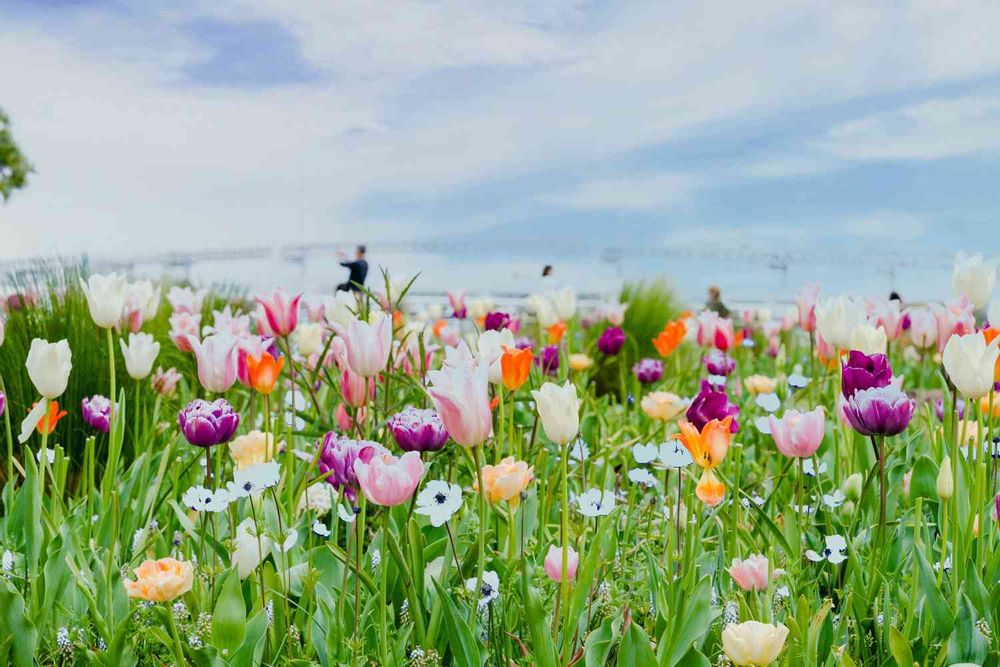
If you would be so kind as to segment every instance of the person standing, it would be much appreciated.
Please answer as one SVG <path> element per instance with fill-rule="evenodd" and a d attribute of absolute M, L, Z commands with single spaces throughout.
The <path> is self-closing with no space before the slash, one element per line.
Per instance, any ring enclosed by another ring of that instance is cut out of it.
<path fill-rule="evenodd" d="M 366 252 L 366 245 L 358 245 L 355 254 L 355 259 L 352 261 L 347 260 L 344 252 L 338 250 L 337 254 L 341 258 L 340 265 L 349 269 L 349 276 L 347 281 L 341 283 L 336 287 L 337 291 L 359 291 L 365 282 L 368 270 L 368 264 L 365 258 Z"/>
<path fill-rule="evenodd" d="M 708 299 L 705 306 L 706 310 L 710 310 L 715 312 L 722 317 L 729 317 L 730 311 L 726 305 L 721 301 L 721 292 L 718 286 L 713 285 L 708 288 Z"/>

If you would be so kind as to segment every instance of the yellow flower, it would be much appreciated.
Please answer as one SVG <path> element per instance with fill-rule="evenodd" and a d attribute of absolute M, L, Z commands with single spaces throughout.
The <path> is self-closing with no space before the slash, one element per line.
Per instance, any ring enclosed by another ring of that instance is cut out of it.
<path fill-rule="evenodd" d="M 238 470 L 242 470 L 256 464 L 270 461 L 274 456 L 275 449 L 272 434 L 266 434 L 259 430 L 254 430 L 233 440 L 229 445 L 230 454 Z"/>
<path fill-rule="evenodd" d="M 158 560 L 145 560 L 135 571 L 137 581 L 125 580 L 124 584 L 128 597 L 155 602 L 163 602 L 172 600 L 190 590 L 193 583 L 193 568 L 191 563 L 170 558 L 163 558 Z"/>
<path fill-rule="evenodd" d="M 486 491 L 486 496 L 490 503 L 496 503 L 502 501 L 508 501 L 512 507 L 516 507 L 520 501 L 520 493 L 525 490 L 533 478 L 533 468 L 528 466 L 524 461 L 517 461 L 512 457 L 506 457 L 497 465 L 484 465 L 482 471 L 483 481 Z M 474 483 L 474 488 L 478 493 L 479 489 L 478 479 Z"/>
<path fill-rule="evenodd" d="M 642 409 L 650 418 L 660 421 L 669 421 L 675 418 L 685 411 L 688 405 L 685 400 L 673 393 L 660 391 L 655 391 L 649 393 L 643 397 L 640 403 Z"/>
<path fill-rule="evenodd" d="M 775 391 L 777 383 L 776 379 L 761 375 L 753 375 L 744 379 L 744 385 L 749 393 L 753 394 L 772 393 Z"/>
<path fill-rule="evenodd" d="M 575 353 L 570 355 L 569 356 L 569 364 L 571 369 L 575 371 L 584 371 L 590 368 L 593 364 L 593 359 L 586 354 L 582 353 Z"/>
<path fill-rule="evenodd" d="M 786 626 L 767 624 L 756 621 L 748 621 L 740 624 L 728 624 L 721 634 L 723 650 L 728 658 L 736 665 L 742 667 L 746 666 L 763 667 L 775 661 L 782 650 L 789 631 Z"/>

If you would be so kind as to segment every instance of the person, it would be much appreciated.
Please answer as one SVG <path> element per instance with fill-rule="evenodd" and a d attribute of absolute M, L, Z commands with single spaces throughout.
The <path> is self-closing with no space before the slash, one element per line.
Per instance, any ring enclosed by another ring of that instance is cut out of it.
<path fill-rule="evenodd" d="M 706 303 L 706 309 L 713 311 L 722 317 L 729 317 L 730 312 L 721 299 L 721 292 L 718 286 L 713 285 L 708 288 L 708 299 Z"/>
<path fill-rule="evenodd" d="M 368 265 L 365 257 L 366 253 L 366 249 L 365 245 L 358 245 L 356 249 L 355 258 L 353 261 L 346 260 L 346 256 L 342 251 L 338 251 L 338 256 L 342 258 L 340 265 L 349 269 L 349 276 L 347 281 L 341 283 L 336 287 L 337 291 L 360 291 L 361 286 L 363 286 L 368 272 Z"/>
<path fill-rule="evenodd" d="M 542 272 L 542 277 L 547 278 L 552 276 L 553 269 L 552 265 L 545 265 Z"/>

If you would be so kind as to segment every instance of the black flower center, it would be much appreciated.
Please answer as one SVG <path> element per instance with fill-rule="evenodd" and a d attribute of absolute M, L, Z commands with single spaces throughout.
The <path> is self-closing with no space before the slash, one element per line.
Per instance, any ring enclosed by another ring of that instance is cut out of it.
<path fill-rule="evenodd" d="M 438 504 L 442 505 L 446 502 L 447 498 L 443 492 L 438 492 L 434 497 L 434 501 Z"/>
<path fill-rule="evenodd" d="M 493 587 L 488 583 L 484 582 L 481 586 L 481 597 L 486 598 L 491 597 L 493 593 Z"/>

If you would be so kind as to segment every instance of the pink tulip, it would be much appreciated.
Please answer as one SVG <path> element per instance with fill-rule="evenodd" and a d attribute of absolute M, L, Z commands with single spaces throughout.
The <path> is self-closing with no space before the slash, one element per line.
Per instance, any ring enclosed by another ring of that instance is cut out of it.
<path fill-rule="evenodd" d="M 773 414 L 769 418 L 772 436 L 780 452 L 785 456 L 804 458 L 812 456 L 821 444 L 825 433 L 825 417 L 822 407 L 818 407 L 812 411 L 802 413 L 793 409 L 787 410 L 781 419 L 776 418 Z"/>
<path fill-rule="evenodd" d="M 260 359 L 263 353 L 268 351 L 274 342 L 274 338 L 268 338 L 250 335 L 239 339 L 237 345 L 237 378 L 242 386 L 250 387 L 249 371 L 246 357 L 251 356 Z"/>
<path fill-rule="evenodd" d="M 374 504 L 385 506 L 397 506 L 409 500 L 420 482 L 424 467 L 418 452 L 407 452 L 399 457 L 387 453 L 373 458 L 366 464 L 359 460 L 355 461 L 354 468 L 362 491 L 367 499 Z"/>
<path fill-rule="evenodd" d="M 922 349 L 926 349 L 934 345 L 937 341 L 938 335 L 937 320 L 934 314 L 928 308 L 919 308 L 911 310 L 908 314 L 910 319 L 909 337 L 912 343 L 917 347 Z"/>
<path fill-rule="evenodd" d="M 209 335 L 201 342 L 194 336 L 187 336 L 188 342 L 197 359 L 198 374 L 199 380 L 203 387 L 209 391 L 222 393 L 232 387 L 237 378 L 238 354 L 237 348 L 238 340 L 227 333 Z"/>
<path fill-rule="evenodd" d="M 899 338 L 903 330 L 903 317 L 900 308 L 899 301 L 884 299 L 871 301 L 873 314 L 876 324 L 883 327 L 889 340 L 895 340 Z"/>
<path fill-rule="evenodd" d="M 490 365 L 483 360 L 473 361 L 466 345 L 462 342 L 457 349 L 446 349 L 446 362 L 441 370 L 431 371 L 426 375 L 430 386 L 428 391 L 451 437 L 461 446 L 472 447 L 482 444 L 492 434 L 492 415 L 490 409 L 489 382 Z"/>
<path fill-rule="evenodd" d="M 751 555 L 746 560 L 733 559 L 728 571 L 739 587 L 745 591 L 762 591 L 767 589 L 769 580 L 769 561 L 764 555 Z"/>
<path fill-rule="evenodd" d="M 561 582 L 562 576 L 562 549 L 555 545 L 551 545 L 548 550 L 544 562 L 544 568 L 546 573 L 551 580 L 555 582 Z M 577 572 L 579 561 L 579 555 L 577 551 L 570 546 L 567 546 L 567 581 L 573 581 Z"/>
<path fill-rule="evenodd" d="M 355 424 L 364 424 L 367 413 L 367 408 L 361 408 L 355 411 L 355 415 L 354 419 L 348 412 L 345 403 L 339 403 L 335 412 L 335 418 L 338 429 L 344 433 L 351 433 L 355 428 Z"/>
<path fill-rule="evenodd" d="M 363 377 L 373 377 L 382 371 L 387 364 L 392 342 L 392 318 L 384 314 L 379 314 L 375 323 L 371 324 L 355 318 L 350 320 L 346 327 L 334 323 L 334 328 L 343 339 L 346 351 L 346 358 L 351 371 Z"/>
<path fill-rule="evenodd" d="M 169 317 L 169 323 L 171 327 L 169 334 L 170 338 L 178 349 L 183 352 L 188 352 L 192 350 L 189 341 L 189 337 L 197 337 L 200 332 L 200 326 L 201 314 L 184 311 L 176 311 Z"/>
<path fill-rule="evenodd" d="M 302 297 L 301 293 L 290 299 L 286 289 L 277 289 L 272 293 L 270 301 L 258 296 L 257 301 L 263 309 L 269 329 L 279 336 L 287 336 L 297 327 L 299 303 Z"/>
<path fill-rule="evenodd" d="M 456 291 L 447 290 L 446 294 L 450 305 L 453 311 L 454 317 L 461 319 L 465 318 L 467 314 L 467 309 L 465 303 L 466 292 L 464 290 Z"/>
<path fill-rule="evenodd" d="M 817 284 L 808 284 L 801 287 L 797 292 L 795 298 L 798 311 L 799 326 L 805 331 L 810 332 L 815 331 L 816 325 L 815 308 L 820 292 L 820 286 Z"/>
<path fill-rule="evenodd" d="M 188 287 L 180 287 L 174 286 L 169 291 L 167 295 L 167 299 L 173 309 L 174 313 L 185 312 L 195 314 L 201 312 L 206 294 L 208 290 L 201 289 L 196 291 Z"/>
<path fill-rule="evenodd" d="M 938 352 L 942 353 L 947 342 L 953 334 L 965 335 L 975 331 L 974 305 L 970 303 L 968 297 L 962 296 L 954 299 L 943 305 L 939 304 L 931 304 L 931 309 L 937 322 L 937 332 Z"/>
<path fill-rule="evenodd" d="M 721 351 L 725 351 L 732 347 L 735 341 L 735 333 L 732 320 L 720 317 L 715 311 L 704 311 L 697 317 L 697 340 L 700 345 L 708 347 L 713 346 Z"/>
<path fill-rule="evenodd" d="M 366 405 L 370 398 L 374 396 L 375 386 L 375 382 L 374 378 L 365 378 L 355 373 L 347 367 L 341 372 L 341 382 L 340 387 L 342 396 L 345 402 L 355 408 L 360 408 Z"/>
<path fill-rule="evenodd" d="M 324 304 L 321 298 L 312 295 L 304 299 L 307 316 L 310 322 L 315 323 L 322 323 L 324 320 Z"/>

